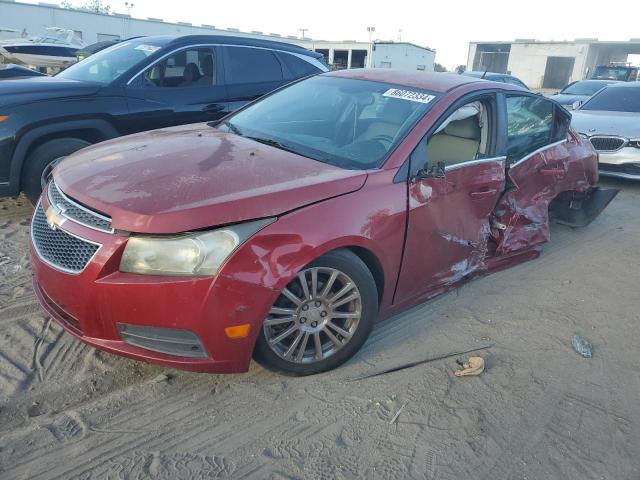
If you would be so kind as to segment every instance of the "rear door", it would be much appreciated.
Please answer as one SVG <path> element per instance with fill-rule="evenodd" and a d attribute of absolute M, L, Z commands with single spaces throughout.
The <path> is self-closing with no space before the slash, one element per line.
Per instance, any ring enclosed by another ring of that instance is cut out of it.
<path fill-rule="evenodd" d="M 403 301 L 417 298 L 460 281 L 464 277 L 484 268 L 489 251 L 490 216 L 504 188 L 505 174 L 505 159 L 497 154 L 499 148 L 497 135 L 499 127 L 498 105 L 494 93 L 467 99 L 452 112 L 447 112 L 431 134 L 421 142 L 411 155 L 410 179 L 408 186 L 408 223 L 404 256 L 395 301 Z M 481 105 L 477 115 L 468 118 L 469 109 Z M 445 168 L 440 171 L 438 163 Z M 449 121 L 453 117 L 461 120 Z"/>
<path fill-rule="evenodd" d="M 285 83 L 285 76 L 281 62 L 273 51 L 269 49 L 244 46 L 225 46 L 221 48 L 224 56 L 224 76 L 227 87 L 229 101 L 228 106 L 229 110 L 233 111 L 281 86 Z"/>
<path fill-rule="evenodd" d="M 221 74 L 219 49 L 213 46 L 195 46 L 181 49 L 170 54 L 152 65 L 130 82 L 126 92 L 132 114 L 129 121 L 130 131 L 138 131 L 177 125 L 215 120 L 228 113 L 227 92 Z"/>
<path fill-rule="evenodd" d="M 579 157 L 572 158 L 568 148 L 570 115 L 561 107 L 539 95 L 518 93 L 505 95 L 508 177 L 507 190 L 496 209 L 494 225 L 498 241 L 497 254 L 503 255 L 527 249 L 548 241 L 549 237 L 549 222 L 548 211 L 549 203 L 562 191 L 572 188 L 575 179 L 584 168 Z"/>

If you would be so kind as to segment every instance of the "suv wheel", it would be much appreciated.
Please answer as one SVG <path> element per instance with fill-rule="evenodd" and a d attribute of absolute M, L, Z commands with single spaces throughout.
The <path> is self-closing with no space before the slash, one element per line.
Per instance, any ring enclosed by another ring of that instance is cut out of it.
<path fill-rule="evenodd" d="M 22 179 L 22 189 L 33 204 L 36 203 L 44 186 L 48 181 L 54 166 L 65 157 L 81 149 L 90 145 L 90 143 L 84 140 L 73 138 L 62 138 L 48 141 L 37 147 L 26 159 L 26 165 Z"/>
<path fill-rule="evenodd" d="M 337 250 L 321 257 L 300 271 L 280 294 L 265 320 L 257 341 L 254 357 L 257 361 L 267 367 L 284 373 L 296 375 L 308 375 L 333 369 L 351 358 L 362 346 L 371 332 L 377 313 L 378 296 L 375 282 L 369 270 L 359 257 L 347 250 Z"/>

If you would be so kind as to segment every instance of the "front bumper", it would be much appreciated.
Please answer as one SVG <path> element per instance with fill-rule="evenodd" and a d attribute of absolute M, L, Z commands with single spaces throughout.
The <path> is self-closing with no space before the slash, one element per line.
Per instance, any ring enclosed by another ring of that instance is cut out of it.
<path fill-rule="evenodd" d="M 75 274 L 62 271 L 42 260 L 31 243 L 30 249 L 33 268 L 33 283 L 36 294 L 44 309 L 67 331 L 80 340 L 99 349 L 134 359 L 192 371 L 219 373 L 243 372 L 248 369 L 256 337 L 266 316 L 278 293 L 269 288 L 239 280 L 223 271 L 216 277 L 163 277 L 121 273 L 118 268 L 127 239 L 123 236 L 96 231 L 68 220 L 63 226 L 66 232 L 102 245 L 81 273 Z M 205 354 L 198 358 L 169 355 L 124 342 L 118 330 L 118 324 L 185 330 L 193 332 L 203 345 Z M 252 325 L 248 337 L 230 339 L 225 332 L 225 328 L 248 323 Z M 45 194 L 42 201 L 47 208 Z"/>
<path fill-rule="evenodd" d="M 640 149 L 633 147 L 624 147 L 615 152 L 599 152 L 599 170 L 601 175 L 638 180 L 640 180 Z"/>

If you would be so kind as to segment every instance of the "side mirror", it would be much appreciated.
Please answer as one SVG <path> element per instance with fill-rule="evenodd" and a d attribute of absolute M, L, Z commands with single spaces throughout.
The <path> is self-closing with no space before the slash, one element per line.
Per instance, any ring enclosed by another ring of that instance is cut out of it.
<path fill-rule="evenodd" d="M 583 102 L 579 100 L 576 100 L 576 101 L 572 103 L 571 108 L 574 110 L 578 109 L 581 105 Z"/>

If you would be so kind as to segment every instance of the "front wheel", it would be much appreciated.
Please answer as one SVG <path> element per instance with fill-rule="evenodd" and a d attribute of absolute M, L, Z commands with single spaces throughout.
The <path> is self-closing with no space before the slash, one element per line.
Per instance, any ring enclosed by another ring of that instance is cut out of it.
<path fill-rule="evenodd" d="M 283 290 L 269 312 L 257 341 L 254 358 L 268 368 L 292 375 L 308 375 L 333 369 L 352 357 L 363 345 L 370 333 L 377 314 L 377 288 L 370 271 L 361 259 L 347 250 L 339 250 L 326 254 L 303 269 Z"/>

